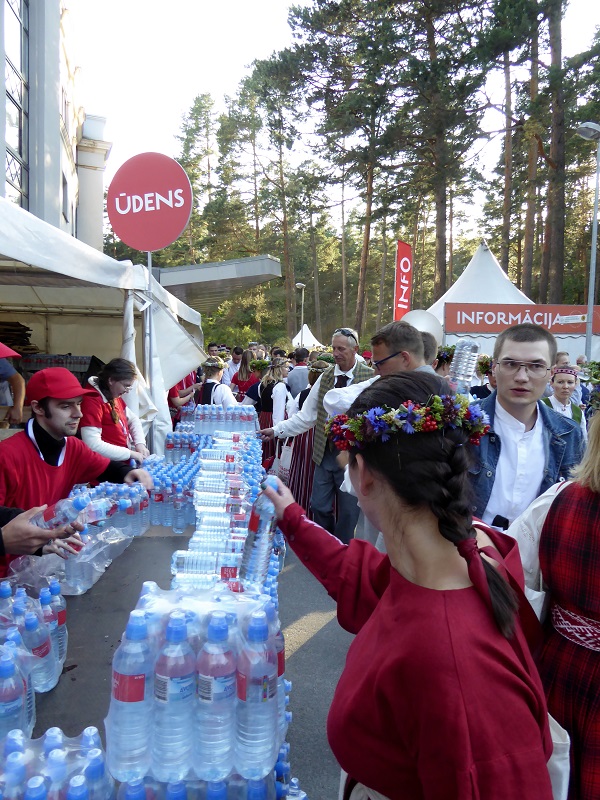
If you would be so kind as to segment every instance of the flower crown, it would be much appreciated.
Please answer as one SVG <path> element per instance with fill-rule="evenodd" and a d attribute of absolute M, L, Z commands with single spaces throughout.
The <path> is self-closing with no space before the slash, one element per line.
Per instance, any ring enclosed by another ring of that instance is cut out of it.
<path fill-rule="evenodd" d="M 263 371 L 270 366 L 270 362 L 265 359 L 254 359 L 250 361 L 250 369 L 253 371 Z"/>
<path fill-rule="evenodd" d="M 477 360 L 477 369 L 479 373 L 483 376 L 489 375 L 492 371 L 492 366 L 493 360 L 491 356 L 484 354 L 479 354 Z"/>
<path fill-rule="evenodd" d="M 343 414 L 328 418 L 325 427 L 326 434 L 338 450 L 347 450 L 354 446 L 360 449 L 379 438 L 384 442 L 388 441 L 391 435 L 402 432 L 407 434 L 432 432 L 441 430 L 461 428 L 467 433 L 472 444 L 479 445 L 481 437 L 490 429 L 488 416 L 477 403 L 469 403 L 469 398 L 465 395 L 433 395 L 423 406 L 408 400 L 398 408 L 382 407 L 374 407 L 354 417 Z"/>
<path fill-rule="evenodd" d="M 437 353 L 437 361 L 443 364 L 452 362 L 456 346 L 454 345 L 445 345 L 439 347 Z"/>

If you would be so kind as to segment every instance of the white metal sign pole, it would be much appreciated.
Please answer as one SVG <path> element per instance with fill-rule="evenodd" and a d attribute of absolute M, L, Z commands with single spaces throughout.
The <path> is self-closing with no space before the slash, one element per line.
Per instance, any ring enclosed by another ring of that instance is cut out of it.
<path fill-rule="evenodd" d="M 144 375 L 150 396 L 156 406 L 156 400 L 153 394 L 152 371 L 152 360 L 153 356 L 152 339 L 152 298 L 151 287 L 152 265 L 152 252 L 148 251 L 147 256 L 148 261 L 147 266 L 147 305 L 143 312 L 144 346 Z M 153 448 L 153 439 L 154 421 L 150 420 L 147 437 L 147 446 L 152 452 Z"/>

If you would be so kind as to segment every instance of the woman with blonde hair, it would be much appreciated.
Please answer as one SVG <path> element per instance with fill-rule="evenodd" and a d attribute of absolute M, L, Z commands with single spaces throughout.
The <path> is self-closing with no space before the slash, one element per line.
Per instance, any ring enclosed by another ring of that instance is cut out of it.
<path fill-rule="evenodd" d="M 230 387 L 221 383 L 226 364 L 220 357 L 215 356 L 207 358 L 202 366 L 205 378 L 203 385 L 199 392 L 198 400 L 198 404 L 203 405 L 221 405 L 226 408 L 237 404 Z"/>
<path fill-rule="evenodd" d="M 572 472 L 572 481 L 556 484 L 539 497 L 506 531 L 518 541 L 529 593 L 535 597 L 542 586 L 550 605 L 545 627 L 545 642 L 538 665 L 546 693 L 549 711 L 571 736 L 571 769 L 569 800 L 597 800 L 600 793 L 600 623 L 600 415 L 595 415 L 589 425 L 589 443 L 582 461 Z"/>
<path fill-rule="evenodd" d="M 83 415 L 80 424 L 81 438 L 92 450 L 115 461 L 127 462 L 132 459 L 141 463 L 150 453 L 146 446 L 141 421 L 126 405 L 122 398 L 133 388 L 137 375 L 134 363 L 121 358 L 115 358 L 103 366 L 97 376 L 90 377 L 88 381 L 96 391 L 96 395 L 85 395 L 82 400 L 81 409 Z"/>
<path fill-rule="evenodd" d="M 286 358 L 277 357 L 272 360 L 261 381 L 258 391 L 261 407 L 258 420 L 260 429 L 273 427 L 286 418 L 286 406 L 289 395 L 286 380 L 289 370 L 289 363 Z M 275 457 L 275 443 L 273 439 L 263 442 L 263 463 Z"/>

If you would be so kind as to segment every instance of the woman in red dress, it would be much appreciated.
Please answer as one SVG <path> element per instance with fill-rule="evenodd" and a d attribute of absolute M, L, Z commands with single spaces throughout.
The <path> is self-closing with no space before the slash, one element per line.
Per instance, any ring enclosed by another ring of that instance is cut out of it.
<path fill-rule="evenodd" d="M 231 389 L 238 402 L 242 402 L 249 388 L 253 385 L 259 382 L 260 378 L 251 368 L 250 364 L 254 357 L 254 352 L 248 349 L 243 352 L 239 368 L 231 381 Z"/>
<path fill-rule="evenodd" d="M 337 448 L 348 451 L 351 482 L 366 517 L 385 536 L 386 555 L 365 540 L 351 539 L 347 546 L 307 518 L 284 485 L 264 491 L 274 504 L 280 527 L 294 552 L 337 602 L 338 622 L 355 635 L 328 715 L 327 732 L 331 747 L 345 773 L 344 797 L 374 800 L 552 800 L 552 790 L 547 765 L 552 749 L 544 691 L 516 613 L 524 579 L 516 541 L 472 519 L 469 495 L 469 440 L 475 443 L 488 430 L 486 415 L 465 397 L 436 397 L 439 380 L 423 373 L 409 372 L 381 378 L 359 396 L 348 412 L 329 421 L 329 438 Z"/>
<path fill-rule="evenodd" d="M 98 376 L 89 377 L 89 382 L 97 394 L 84 396 L 81 407 L 83 416 L 80 422 L 81 438 L 92 450 L 115 461 L 127 462 L 132 459 L 141 463 L 150 453 L 146 446 L 142 426 L 139 419 L 125 404 L 122 397 L 132 389 L 137 376 L 136 368 L 133 363 L 121 358 L 115 358 L 101 368 Z"/>

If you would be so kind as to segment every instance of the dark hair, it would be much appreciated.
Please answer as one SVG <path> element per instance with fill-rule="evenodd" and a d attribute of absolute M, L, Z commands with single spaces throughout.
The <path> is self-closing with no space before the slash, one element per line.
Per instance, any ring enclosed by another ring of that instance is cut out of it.
<path fill-rule="evenodd" d="M 557 349 L 557 345 L 555 337 L 547 330 L 541 326 L 530 323 L 522 323 L 508 328 L 500 333 L 495 342 L 493 355 L 494 361 L 498 361 L 504 345 L 506 341 L 513 341 L 521 343 L 528 343 L 542 341 L 546 341 L 549 347 L 550 363 L 548 367 L 556 363 Z"/>
<path fill-rule="evenodd" d="M 250 366 L 250 362 L 254 359 L 254 354 L 252 350 L 248 349 L 242 352 L 242 359 L 241 359 L 238 371 L 238 380 L 245 381 L 249 380 L 252 370 Z"/>
<path fill-rule="evenodd" d="M 242 355 L 244 351 L 243 352 L 243 348 L 239 346 L 235 346 L 232 350 L 231 353 L 237 355 Z"/>
<path fill-rule="evenodd" d="M 98 387 L 102 393 L 107 399 L 111 409 L 111 418 L 115 424 L 119 424 L 119 418 L 117 413 L 109 384 L 109 379 L 111 378 L 117 381 L 128 380 L 134 380 L 137 376 L 135 364 L 125 359 L 119 358 L 114 358 L 102 367 L 97 376 Z"/>
<path fill-rule="evenodd" d="M 396 321 L 387 324 L 378 331 L 375 334 L 371 339 L 371 345 L 384 344 L 393 352 L 407 351 L 419 360 L 424 360 L 424 346 L 420 331 L 409 324 L 401 321 Z"/>
<path fill-rule="evenodd" d="M 282 358 L 287 359 L 287 354 L 285 350 L 281 348 L 272 348 L 271 353 L 272 358 Z"/>
<path fill-rule="evenodd" d="M 471 488 L 468 476 L 470 457 L 467 434 L 459 428 L 422 434 L 410 435 L 401 433 L 394 435 L 385 443 L 379 437 L 359 451 L 369 468 L 378 473 L 390 486 L 397 496 L 410 506 L 428 508 L 437 517 L 440 534 L 455 545 L 476 535 L 472 522 Z M 439 381 L 432 375 L 410 371 L 382 378 L 361 393 L 347 413 L 351 417 L 377 406 L 397 407 L 408 400 L 424 405 L 439 389 Z M 494 616 L 501 631 L 507 638 L 512 635 L 517 602 L 514 591 L 496 568 L 483 558 L 483 563 L 489 587 Z M 351 464 L 356 456 L 352 448 L 349 452 Z"/>
<path fill-rule="evenodd" d="M 45 418 L 51 418 L 52 416 L 50 408 L 50 397 L 45 397 L 38 401 L 39 406 L 43 409 Z"/>
<path fill-rule="evenodd" d="M 306 361 L 309 356 L 309 350 L 303 347 L 298 347 L 295 351 L 295 358 L 297 362 Z"/>
<path fill-rule="evenodd" d="M 215 347 L 219 347 L 218 343 L 214 342 L 209 342 L 207 346 L 207 350 L 210 348 Z"/>
<path fill-rule="evenodd" d="M 431 365 L 436 358 L 438 346 L 435 337 L 429 332 L 425 331 L 421 331 L 421 337 L 423 342 L 424 352 L 424 360 L 426 364 Z"/>

